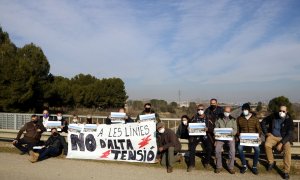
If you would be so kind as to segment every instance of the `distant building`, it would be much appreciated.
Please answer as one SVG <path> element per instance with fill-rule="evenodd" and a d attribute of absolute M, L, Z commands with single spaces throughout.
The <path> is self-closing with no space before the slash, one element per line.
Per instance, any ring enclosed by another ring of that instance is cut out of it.
<path fill-rule="evenodd" d="M 189 107 L 189 102 L 187 101 L 182 101 L 177 103 L 179 107 Z"/>

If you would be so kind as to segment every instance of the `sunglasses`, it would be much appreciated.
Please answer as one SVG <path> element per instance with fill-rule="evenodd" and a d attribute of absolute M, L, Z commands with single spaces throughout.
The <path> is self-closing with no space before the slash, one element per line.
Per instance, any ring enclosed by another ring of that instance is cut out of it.
<path fill-rule="evenodd" d="M 278 112 L 282 112 L 285 113 L 286 111 L 281 110 Z"/>
<path fill-rule="evenodd" d="M 203 109 L 197 109 L 198 111 L 201 110 L 205 110 Z"/>

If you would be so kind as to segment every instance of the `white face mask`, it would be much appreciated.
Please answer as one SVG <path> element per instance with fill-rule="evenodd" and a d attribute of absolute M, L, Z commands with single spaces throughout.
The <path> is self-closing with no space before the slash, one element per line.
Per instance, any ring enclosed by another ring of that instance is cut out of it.
<path fill-rule="evenodd" d="M 58 121 L 59 120 L 62 120 L 62 116 L 57 116 Z"/>
<path fill-rule="evenodd" d="M 189 123 L 186 121 L 182 121 L 183 124 L 186 125 Z"/>
<path fill-rule="evenodd" d="M 249 110 L 243 110 L 243 112 L 244 116 L 250 115 L 249 114 Z"/>
<path fill-rule="evenodd" d="M 198 113 L 199 115 L 203 115 L 204 114 L 204 110 L 199 110 Z"/>
<path fill-rule="evenodd" d="M 230 113 L 228 112 L 224 112 L 224 116 L 227 117 L 229 117 Z"/>
<path fill-rule="evenodd" d="M 279 112 L 279 116 L 282 118 L 285 118 L 286 117 L 286 113 L 282 112 Z"/>
<path fill-rule="evenodd" d="M 165 128 L 160 128 L 158 132 L 162 134 L 163 133 L 165 132 Z"/>

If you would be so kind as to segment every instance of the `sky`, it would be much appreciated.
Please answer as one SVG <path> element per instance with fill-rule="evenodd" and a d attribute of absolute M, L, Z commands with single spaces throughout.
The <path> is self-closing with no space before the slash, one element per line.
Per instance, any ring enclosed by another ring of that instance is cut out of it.
<path fill-rule="evenodd" d="M 289 98 L 293 102 L 300 102 L 300 0 L 253 0 L 249 1 L 239 0 L 228 1 L 224 0 L 188 0 L 184 1 L 176 0 L 71 0 L 0 0 L 0 24 L 4 31 L 8 32 L 13 42 L 20 48 L 32 42 L 42 48 L 51 66 L 50 72 L 56 76 L 72 77 L 80 73 L 90 74 L 98 78 L 119 77 L 125 82 L 126 91 L 130 99 L 162 99 L 170 101 L 175 101 L 179 99 L 179 89 L 181 94 L 180 99 L 190 101 L 216 98 L 222 102 L 254 102 L 261 101 L 266 102 L 275 97 L 283 95 Z"/>

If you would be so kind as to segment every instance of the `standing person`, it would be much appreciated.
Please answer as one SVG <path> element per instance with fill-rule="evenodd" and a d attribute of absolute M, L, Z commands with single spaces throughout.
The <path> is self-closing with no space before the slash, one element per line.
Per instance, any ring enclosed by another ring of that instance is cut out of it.
<path fill-rule="evenodd" d="M 130 123 L 134 122 L 130 116 L 126 115 L 124 121 L 125 125 L 126 123 Z M 112 124 L 113 122 L 111 120 L 110 114 L 106 119 L 105 122 L 105 124 Z M 124 108 L 120 108 L 119 111 L 121 113 L 126 113 L 126 109 Z"/>
<path fill-rule="evenodd" d="M 283 159 L 284 165 L 284 177 L 285 179 L 289 179 L 289 175 L 291 163 L 291 144 L 293 140 L 293 134 L 294 126 L 293 121 L 290 115 L 287 110 L 287 106 L 280 106 L 280 108 L 279 112 L 274 113 L 264 119 L 263 120 L 261 124 L 263 133 L 266 135 L 265 149 L 266 151 L 267 159 L 269 164 L 267 170 L 270 171 L 274 167 L 275 163 L 272 148 L 275 147 L 279 152 L 283 151 L 284 153 Z"/>
<path fill-rule="evenodd" d="M 187 115 L 183 115 L 181 118 L 181 122 L 178 127 L 176 133 L 177 137 L 181 139 L 189 139 L 188 124 L 190 120 L 188 116 Z"/>
<path fill-rule="evenodd" d="M 246 103 L 242 105 L 242 114 L 237 118 L 237 122 L 238 132 L 237 134 L 239 137 L 240 133 L 258 133 L 260 137 L 262 133 L 262 132 L 259 120 L 255 115 L 255 114 L 250 112 L 250 105 L 247 103 Z M 252 168 L 252 172 L 256 175 L 259 173 L 257 167 L 260 150 L 259 146 L 253 146 L 254 150 L 253 164 Z M 238 150 L 242 164 L 243 167 L 242 167 L 240 171 L 243 175 L 247 170 L 248 168 L 246 162 L 245 156 L 243 151 L 245 147 L 239 144 L 238 146 Z"/>
<path fill-rule="evenodd" d="M 32 150 L 33 146 L 37 145 L 39 143 L 41 136 L 41 135 L 46 129 L 40 121 L 38 121 L 38 119 L 37 115 L 32 115 L 31 117 L 31 121 L 26 123 L 19 131 L 15 140 L 12 142 L 15 147 L 17 148 L 21 151 L 21 155 L 25 154 L 29 152 L 29 150 Z M 25 130 L 26 132 L 23 138 L 21 138 L 22 135 Z M 22 146 L 25 145 L 27 146 Z"/>
<path fill-rule="evenodd" d="M 228 165 L 228 170 L 230 174 L 235 174 L 234 166 L 235 156 L 235 139 L 231 139 L 233 140 L 217 140 L 215 141 L 216 161 L 216 168 L 215 173 L 220 173 L 222 169 L 222 150 L 223 146 L 225 143 L 229 145 L 229 155 L 230 161 Z M 232 128 L 233 130 L 232 135 L 235 136 L 237 132 L 237 124 L 235 119 L 230 115 L 231 111 L 231 107 L 227 106 L 226 106 L 224 110 L 224 112 L 222 116 L 217 120 L 215 124 L 215 128 Z"/>
<path fill-rule="evenodd" d="M 224 111 L 222 107 L 218 106 L 218 102 L 217 99 L 213 98 L 210 101 L 210 106 L 207 108 L 206 109 L 204 113 L 205 113 L 206 117 L 208 120 L 208 127 L 210 127 L 209 130 L 211 129 L 213 130 L 215 125 L 215 121 L 219 119 L 223 114 Z M 213 131 L 209 131 L 208 133 L 208 137 L 210 138 L 212 144 L 214 144 L 214 135 Z"/>
<path fill-rule="evenodd" d="M 67 133 L 68 133 L 68 121 L 63 117 L 62 112 L 58 112 L 57 115 L 57 120 L 60 121 L 61 121 L 61 131 Z"/>
<path fill-rule="evenodd" d="M 136 121 L 137 123 L 140 119 L 139 115 L 153 114 L 154 112 L 156 119 L 157 124 L 159 122 L 161 122 L 159 115 L 157 113 L 156 114 L 154 110 L 152 110 L 151 105 L 150 103 L 146 103 L 144 106 L 144 110 L 136 117 Z"/>
<path fill-rule="evenodd" d="M 160 122 L 158 123 L 157 124 L 157 130 L 160 134 L 160 146 L 158 146 L 159 153 L 160 151 L 162 155 L 161 164 L 162 166 L 167 167 L 167 173 L 169 173 L 173 172 L 173 167 L 175 162 L 181 162 L 182 160 L 182 156 L 180 155 L 178 155 L 178 153 L 181 149 L 181 145 L 175 133 L 170 129 L 165 127 L 164 123 Z"/>
<path fill-rule="evenodd" d="M 211 157 L 213 146 L 212 142 L 209 137 L 208 132 L 208 131 L 213 132 L 213 127 L 208 125 L 209 123 L 207 118 L 205 114 L 204 113 L 204 106 L 200 104 L 197 108 L 197 112 L 193 118 L 192 117 L 191 123 L 205 123 L 206 127 L 206 135 L 202 136 L 190 136 L 189 139 L 189 149 L 190 153 L 189 160 L 189 166 L 187 170 L 187 172 L 191 172 L 194 168 L 195 170 L 195 158 L 196 148 L 199 143 L 202 142 L 205 152 L 205 157 L 203 161 L 203 164 L 205 168 L 209 168 L 208 167 L 211 161 Z"/>
<path fill-rule="evenodd" d="M 29 153 L 30 153 L 30 156 L 28 160 L 32 162 L 32 163 L 43 160 L 50 157 L 55 157 L 61 154 L 63 149 L 64 151 L 64 155 L 67 155 L 68 147 L 64 137 L 62 136 L 58 133 L 56 128 L 52 128 L 51 131 L 51 135 L 45 143 L 45 144 L 42 149 L 37 152 L 39 153 L 35 153 L 35 152 L 31 150 Z"/>

